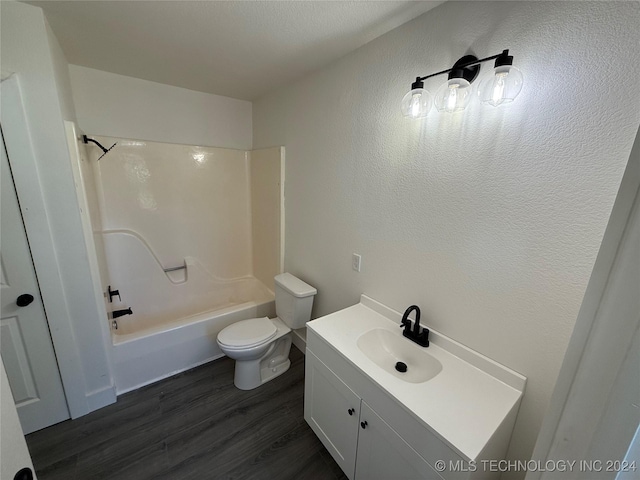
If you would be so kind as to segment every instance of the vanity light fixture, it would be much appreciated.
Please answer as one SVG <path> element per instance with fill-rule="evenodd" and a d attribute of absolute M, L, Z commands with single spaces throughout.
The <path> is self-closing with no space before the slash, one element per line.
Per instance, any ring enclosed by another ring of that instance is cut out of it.
<path fill-rule="evenodd" d="M 513 58 L 506 49 L 502 53 L 481 59 L 471 55 L 464 56 L 455 63 L 452 68 L 422 77 L 417 77 L 411 86 L 411 91 L 406 94 L 402 101 L 401 109 L 404 116 L 412 118 L 420 118 L 425 117 L 431 108 L 431 94 L 424 87 L 424 80 L 436 76 L 448 73 L 448 80 L 437 91 L 433 102 L 439 112 L 450 113 L 463 110 L 469 104 L 472 94 L 472 84 L 478 75 L 481 63 L 495 59 L 494 73 L 483 79 L 478 88 L 478 95 L 482 103 L 496 106 L 513 101 L 521 91 L 523 80 L 522 74 L 517 68 L 513 67 Z"/>

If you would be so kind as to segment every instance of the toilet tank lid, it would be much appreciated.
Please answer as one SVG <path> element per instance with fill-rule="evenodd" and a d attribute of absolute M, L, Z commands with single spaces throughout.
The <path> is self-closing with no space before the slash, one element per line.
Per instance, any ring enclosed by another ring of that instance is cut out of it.
<path fill-rule="evenodd" d="M 313 287 L 289 273 L 283 273 L 275 276 L 275 283 L 295 297 L 300 298 L 311 296 L 317 294 L 317 290 Z"/>

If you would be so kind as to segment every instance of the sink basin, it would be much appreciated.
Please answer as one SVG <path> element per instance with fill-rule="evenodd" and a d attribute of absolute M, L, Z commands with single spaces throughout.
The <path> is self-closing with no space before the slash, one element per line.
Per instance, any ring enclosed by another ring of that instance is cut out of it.
<path fill-rule="evenodd" d="M 360 336 L 357 341 L 358 348 L 372 361 L 384 370 L 398 378 L 411 383 L 423 383 L 435 377 L 442 369 L 442 363 L 418 346 L 414 344 L 409 340 L 386 329 L 374 329 L 368 331 Z M 406 363 L 406 372 L 401 372 L 396 369 L 397 362 Z"/>

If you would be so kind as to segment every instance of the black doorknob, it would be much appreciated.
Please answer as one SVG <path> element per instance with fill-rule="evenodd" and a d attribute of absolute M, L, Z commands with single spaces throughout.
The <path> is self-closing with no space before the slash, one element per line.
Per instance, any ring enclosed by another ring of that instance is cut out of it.
<path fill-rule="evenodd" d="M 361 424 L 361 428 L 364 429 L 367 427 L 368 423 L 367 421 L 364 421 L 359 424 Z"/>
<path fill-rule="evenodd" d="M 353 408 L 349 408 L 348 411 L 349 415 L 352 416 L 354 414 L 355 410 Z"/>
<path fill-rule="evenodd" d="M 33 473 L 31 469 L 27 467 L 25 467 L 16 473 L 14 477 L 14 480 L 33 480 Z"/>
<path fill-rule="evenodd" d="M 32 295 L 28 294 L 22 294 L 16 299 L 16 303 L 18 307 L 23 307 L 27 306 L 33 302 L 34 298 Z"/>

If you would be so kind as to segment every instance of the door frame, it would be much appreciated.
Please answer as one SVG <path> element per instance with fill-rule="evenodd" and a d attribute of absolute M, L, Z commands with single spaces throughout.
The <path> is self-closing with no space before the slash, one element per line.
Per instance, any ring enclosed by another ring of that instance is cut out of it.
<path fill-rule="evenodd" d="M 31 253 L 43 301 L 69 411 L 72 418 L 76 418 L 90 412 L 90 407 L 86 394 L 86 385 L 80 356 L 77 346 L 70 313 L 67 306 L 51 229 L 48 222 L 47 209 L 41 189 L 41 183 L 28 126 L 27 119 L 17 74 L 13 74 L 1 81 L 0 92 L 1 105 L 0 112 L 0 121 L 25 228 L 31 249 Z"/>
<path fill-rule="evenodd" d="M 631 311 L 638 302 L 637 297 L 623 296 L 623 301 L 615 303 L 616 324 L 598 313 L 616 287 L 614 280 L 625 278 L 617 266 L 626 262 L 637 262 L 633 249 L 622 248 L 625 242 L 625 234 L 635 212 L 640 206 L 640 128 L 637 133 L 614 205 L 565 356 L 534 450 L 532 458 L 541 462 L 557 459 L 573 460 L 572 456 L 578 452 L 586 452 L 597 432 L 591 431 L 590 426 L 598 422 L 607 406 L 599 394 L 600 390 L 613 388 L 613 382 L 628 350 L 631 346 L 631 334 L 626 345 L 615 344 L 617 348 L 605 347 L 611 343 L 612 332 L 633 332 L 639 327 L 640 319 L 626 316 L 625 308 Z M 584 368 L 593 373 L 593 365 L 610 374 L 611 380 L 608 385 L 599 385 L 589 381 L 589 377 L 583 374 Z M 541 470 L 527 473 L 526 480 L 535 480 L 546 477 Z M 582 421 L 585 417 L 594 420 L 589 422 Z"/>

